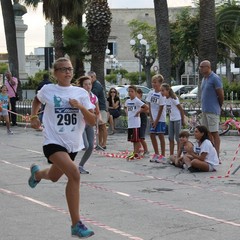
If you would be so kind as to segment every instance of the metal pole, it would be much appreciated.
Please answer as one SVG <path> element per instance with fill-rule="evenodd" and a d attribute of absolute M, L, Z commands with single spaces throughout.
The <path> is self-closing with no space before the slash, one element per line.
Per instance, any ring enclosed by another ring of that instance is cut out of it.
<path fill-rule="evenodd" d="M 139 76 L 138 85 L 142 84 L 141 83 L 142 78 L 141 75 L 142 70 L 141 67 L 141 60 L 139 57 Z"/>

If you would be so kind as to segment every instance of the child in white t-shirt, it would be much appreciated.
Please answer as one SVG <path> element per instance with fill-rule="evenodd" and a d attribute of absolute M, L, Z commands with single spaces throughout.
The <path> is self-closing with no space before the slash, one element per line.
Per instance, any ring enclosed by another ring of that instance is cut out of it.
<path fill-rule="evenodd" d="M 183 124 L 184 126 L 184 112 L 182 107 L 177 96 L 175 94 L 171 88 L 168 83 L 164 83 L 161 85 L 161 89 L 162 95 L 166 97 L 166 111 L 169 116 L 170 120 L 168 126 L 168 135 L 170 147 L 170 157 L 174 155 L 174 144 L 175 146 L 174 140 L 174 136 L 177 143 L 177 150 L 179 150 L 179 134 Z"/>
<path fill-rule="evenodd" d="M 134 152 L 133 152 L 129 155 L 127 159 L 130 160 L 139 159 L 140 157 L 139 153 L 140 151 L 140 147 L 141 147 L 139 134 L 141 122 L 140 118 L 140 114 L 141 112 L 145 112 L 148 110 L 148 106 L 143 102 L 139 99 L 138 99 L 136 95 L 137 93 L 137 88 L 132 85 L 128 87 L 128 92 L 130 99 L 127 99 L 125 103 L 125 107 L 128 117 L 128 141 L 134 142 L 133 143 Z"/>
<path fill-rule="evenodd" d="M 152 84 L 153 90 L 149 92 L 148 96 L 147 96 L 146 100 L 149 104 L 150 126 L 150 136 L 154 151 L 154 154 L 150 162 L 154 162 L 161 163 L 165 162 L 166 158 L 165 157 L 165 140 L 164 135 L 166 128 L 166 99 L 163 95 L 162 97 L 161 88 L 161 84 L 163 83 L 164 79 L 162 75 L 158 74 L 152 77 Z M 158 143 L 157 140 L 156 135 L 158 135 L 160 141 L 161 151 L 161 156 L 159 153 Z"/>
<path fill-rule="evenodd" d="M 211 172 L 216 171 L 216 168 L 219 164 L 219 159 L 215 148 L 210 140 L 210 133 L 206 127 L 204 126 L 197 126 L 195 129 L 194 133 L 195 139 L 196 137 L 197 143 L 193 146 L 195 147 L 185 147 L 186 152 L 192 156 L 192 159 L 188 158 L 189 157 L 184 157 L 184 161 L 187 166 L 189 171 L 192 172 Z"/>

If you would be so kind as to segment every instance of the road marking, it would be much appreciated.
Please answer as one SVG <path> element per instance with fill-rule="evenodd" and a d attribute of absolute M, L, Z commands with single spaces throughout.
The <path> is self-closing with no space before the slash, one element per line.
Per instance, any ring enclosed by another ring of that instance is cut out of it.
<path fill-rule="evenodd" d="M 0 192 L 16 197 L 29 201 L 33 203 L 49 209 L 65 214 L 69 215 L 69 212 L 61 208 L 46 203 L 32 198 L 6 189 L 0 188 Z M 82 220 L 89 223 L 114 233 L 128 238 L 128 239 L 135 240 L 145 240 L 139 237 L 135 236 L 117 229 L 101 223 L 93 220 L 82 217 L 81 218 Z"/>
<path fill-rule="evenodd" d="M 122 195 L 128 197 L 133 200 L 137 201 L 146 202 L 151 204 L 156 205 L 167 208 L 173 210 L 185 213 L 203 218 L 226 224 L 231 225 L 238 227 L 240 227 L 240 223 L 237 223 L 230 221 L 218 218 L 217 218 L 203 214 L 197 212 L 182 208 L 177 207 L 173 205 L 163 202 L 158 201 L 154 201 L 150 199 L 134 196 L 130 194 L 122 192 L 117 191 L 96 185 L 88 183 L 83 182 L 82 184 L 83 184 L 94 189 L 97 189 L 102 191 L 109 192 L 116 194 Z"/>

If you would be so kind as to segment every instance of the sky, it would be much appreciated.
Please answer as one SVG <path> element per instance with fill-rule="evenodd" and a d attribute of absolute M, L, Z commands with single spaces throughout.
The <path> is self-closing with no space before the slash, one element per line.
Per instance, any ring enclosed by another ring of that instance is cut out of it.
<path fill-rule="evenodd" d="M 34 52 L 34 48 L 40 47 L 44 47 L 45 43 L 45 26 L 46 22 L 42 14 L 42 4 L 39 4 L 39 6 L 37 9 L 27 8 L 27 13 L 23 17 L 24 24 L 28 25 L 28 29 L 25 33 L 25 54 L 29 55 L 29 54 Z M 153 8 L 154 5 L 152 0 L 108 0 L 109 6 L 111 8 Z M 2 15 L 1 6 L 0 7 L 0 53 L 5 53 L 7 52 L 5 39 L 5 35 Z M 168 0 L 168 7 L 188 6 L 192 4 L 192 0 Z"/>

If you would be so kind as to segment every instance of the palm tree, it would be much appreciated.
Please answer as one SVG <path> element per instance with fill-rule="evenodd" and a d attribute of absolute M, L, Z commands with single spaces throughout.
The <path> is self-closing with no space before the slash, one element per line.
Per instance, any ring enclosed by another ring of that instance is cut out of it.
<path fill-rule="evenodd" d="M 158 52 L 158 56 L 160 73 L 162 74 L 166 82 L 170 83 L 171 81 L 171 57 L 170 36 L 170 31 L 169 22 L 168 9 L 167 0 L 154 0 L 155 15 L 156 21 L 157 40 Z"/>
<path fill-rule="evenodd" d="M 105 54 L 108 42 L 108 38 L 111 30 L 111 23 L 112 15 L 109 8 L 107 0 L 91 0 L 87 10 L 86 20 L 87 24 L 89 39 L 89 46 L 91 54 L 91 70 L 95 71 L 97 75 L 98 79 L 102 84 L 105 88 L 104 73 L 104 66 Z"/>
<path fill-rule="evenodd" d="M 4 25 L 6 40 L 8 55 L 9 66 L 12 73 L 15 76 L 19 79 L 19 73 L 18 56 L 17 47 L 16 34 L 15 21 L 12 2 L 11 0 L 1 0 L 1 5 L 3 17 Z"/>
<path fill-rule="evenodd" d="M 216 31 L 215 10 L 215 0 L 200 0 L 200 13 L 199 34 L 199 62 L 206 59 L 210 61 L 211 62 L 213 71 L 216 71 L 217 59 L 217 40 Z"/>
<path fill-rule="evenodd" d="M 64 0 L 63 1 L 53 0 L 43 0 L 43 13 L 45 16 L 46 20 L 49 20 L 53 25 L 54 44 L 55 52 L 55 59 L 64 56 L 63 47 L 63 36 L 62 25 L 63 11 L 69 6 L 68 1 Z M 37 7 L 38 3 L 42 1 L 40 0 L 24 0 L 24 3 L 28 6 L 30 6 Z"/>
<path fill-rule="evenodd" d="M 221 43 L 230 49 L 239 56 L 240 54 L 240 47 L 239 43 L 240 31 L 240 6 L 235 4 L 234 2 L 229 4 L 221 6 L 220 8 L 217 12 L 217 16 L 216 17 L 217 21 L 217 25 L 218 39 Z"/>

